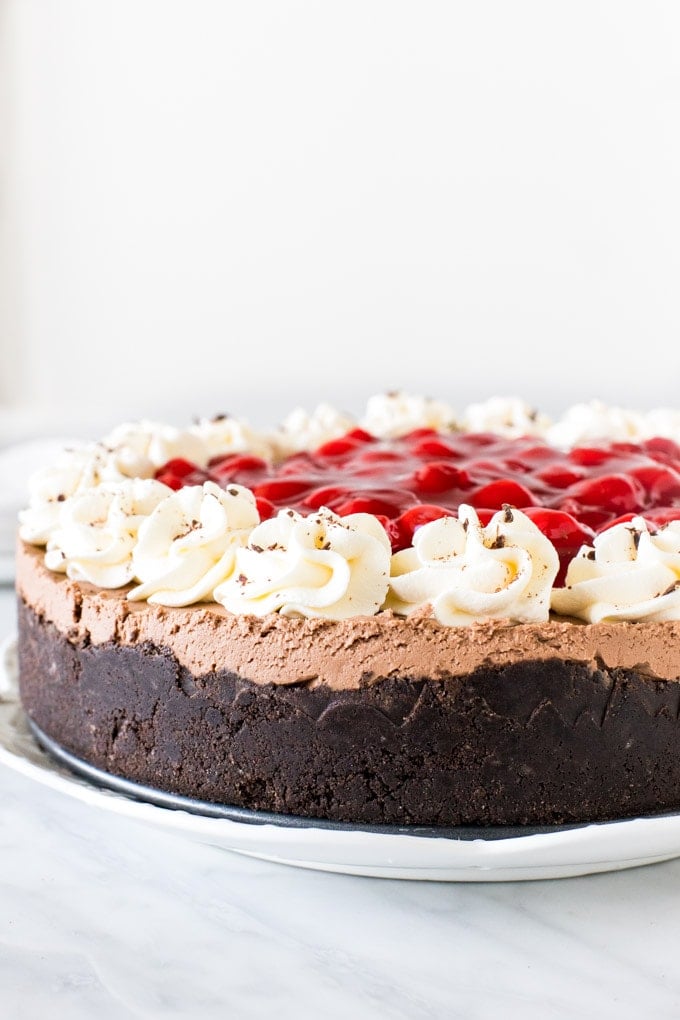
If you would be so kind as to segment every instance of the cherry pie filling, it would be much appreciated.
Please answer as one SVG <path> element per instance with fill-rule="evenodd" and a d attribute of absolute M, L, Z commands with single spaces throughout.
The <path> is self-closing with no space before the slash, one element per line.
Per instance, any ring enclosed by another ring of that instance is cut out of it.
<path fill-rule="evenodd" d="M 324 506 L 341 516 L 362 512 L 374 514 L 386 528 L 394 552 L 409 547 L 418 526 L 455 513 L 462 502 L 474 506 L 483 525 L 506 504 L 524 511 L 556 548 L 562 565 L 555 585 L 562 585 L 567 565 L 583 544 L 591 544 L 595 534 L 640 514 L 654 527 L 680 518 L 680 446 L 670 439 L 654 438 L 641 442 L 605 442 L 561 452 L 534 437 L 510 439 L 489 433 L 441 433 L 421 428 L 397 439 L 381 440 L 358 428 L 310 452 L 295 453 L 274 466 L 253 454 L 241 453 L 215 457 L 205 469 L 180 458 L 169 461 L 158 470 L 155 477 L 174 490 L 211 480 L 224 487 L 235 482 L 253 490 L 262 520 L 269 519 L 281 508 L 293 508 L 305 516 Z"/>

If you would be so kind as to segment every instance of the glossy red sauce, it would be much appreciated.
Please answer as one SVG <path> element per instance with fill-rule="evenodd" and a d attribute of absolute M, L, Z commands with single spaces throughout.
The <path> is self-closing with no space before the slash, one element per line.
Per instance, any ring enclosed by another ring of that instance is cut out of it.
<path fill-rule="evenodd" d="M 184 460 L 171 460 L 158 471 L 156 477 L 174 489 L 211 479 L 224 487 L 233 482 L 254 490 L 262 520 L 284 507 L 292 507 L 304 515 L 324 506 L 343 516 L 359 512 L 373 513 L 383 522 L 395 551 L 410 546 L 416 527 L 443 516 L 454 514 L 462 502 L 475 507 L 483 524 L 505 504 L 524 510 L 557 548 L 562 564 L 560 582 L 567 563 L 584 543 L 590 544 L 596 532 L 641 513 L 655 527 L 680 517 L 680 447 L 670 439 L 657 438 L 638 443 L 605 442 L 561 452 L 532 437 L 509 439 L 488 433 L 441 434 L 423 428 L 400 438 L 382 441 L 357 428 L 340 439 L 326 443 L 314 451 L 294 454 L 275 466 L 251 454 L 234 454 L 214 459 L 204 470 Z"/>

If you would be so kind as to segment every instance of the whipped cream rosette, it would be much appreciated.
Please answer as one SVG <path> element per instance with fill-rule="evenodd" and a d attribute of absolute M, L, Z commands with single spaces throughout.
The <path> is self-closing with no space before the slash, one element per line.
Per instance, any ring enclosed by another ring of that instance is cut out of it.
<path fill-rule="evenodd" d="M 20 537 L 31 544 L 46 545 L 52 534 L 59 524 L 60 514 L 64 501 L 78 493 L 94 488 L 105 483 L 116 483 L 125 479 L 112 452 L 100 444 L 87 444 L 62 451 L 53 465 L 41 469 L 32 475 L 29 481 L 29 507 L 19 513 Z"/>
<path fill-rule="evenodd" d="M 643 517 L 636 517 L 629 523 L 623 523 L 606 530 L 596 537 L 592 547 L 584 546 L 568 567 L 565 587 L 552 592 L 552 608 L 560 614 L 577 617 L 593 624 L 608 619 L 661 621 L 680 620 L 680 521 L 670 523 L 656 531 L 650 531 Z"/>
<path fill-rule="evenodd" d="M 312 450 L 331 440 L 341 437 L 356 427 L 356 419 L 327 403 L 321 403 L 311 413 L 302 408 L 297 408 L 288 415 L 272 436 L 272 442 L 278 458 L 306 450 Z"/>
<path fill-rule="evenodd" d="M 116 483 L 103 484 L 77 493 L 61 504 L 58 525 L 49 539 L 45 556 L 45 564 L 49 569 L 65 573 L 73 580 L 86 581 L 104 588 L 117 588 L 128 584 L 133 578 L 132 556 L 140 525 L 171 492 L 166 486 L 154 480 L 135 479 Z"/>
<path fill-rule="evenodd" d="M 383 438 L 391 438 L 404 435 L 416 429 L 426 428 L 445 432 L 457 428 L 457 417 L 453 408 L 446 403 L 429 398 L 398 391 L 373 396 L 368 400 L 361 426 L 373 435 Z"/>
<path fill-rule="evenodd" d="M 680 410 L 668 408 L 657 408 L 645 414 L 643 420 L 643 433 L 646 438 L 658 436 L 672 439 L 676 442 L 680 442 Z"/>
<path fill-rule="evenodd" d="M 252 532 L 247 546 L 236 553 L 236 567 L 230 579 L 215 589 L 214 598 L 232 612 L 262 616 L 277 611 L 286 616 L 322 617 L 339 621 L 354 616 L 376 614 L 387 594 L 391 549 L 386 533 L 375 517 L 361 513 L 340 518 L 329 510 L 323 509 L 306 518 L 291 510 L 280 511 L 276 517 L 262 523 Z"/>
<path fill-rule="evenodd" d="M 103 443 L 115 458 L 117 465 L 126 477 L 148 478 L 152 476 L 159 467 L 176 458 L 180 458 L 204 467 L 210 456 L 208 448 L 203 438 L 189 429 L 182 430 L 172 426 L 147 420 L 123 423 L 106 436 Z"/>
<path fill-rule="evenodd" d="M 265 435 L 256 431 L 245 420 L 226 415 L 218 415 L 212 418 L 201 418 L 188 430 L 189 434 L 197 439 L 203 444 L 206 460 L 232 453 L 250 453 L 269 461 L 272 457 L 272 444 Z"/>
<path fill-rule="evenodd" d="M 462 416 L 462 425 L 465 430 L 473 432 L 488 432 L 513 438 L 528 435 L 544 436 L 551 423 L 548 417 L 539 413 L 519 398 L 505 397 L 493 397 L 483 402 L 473 403 L 466 408 Z"/>
<path fill-rule="evenodd" d="M 130 591 L 129 600 L 143 600 L 168 606 L 186 606 L 212 597 L 213 589 L 234 571 L 237 547 L 244 545 L 259 519 L 254 497 L 251 491 L 241 486 L 231 485 L 225 490 L 210 481 L 200 486 L 188 486 L 164 499 L 141 526 L 133 556 L 134 575 L 141 583 Z"/>
<path fill-rule="evenodd" d="M 443 625 L 460 626 L 491 618 L 504 618 L 521 623 L 540 622 L 548 619 L 551 588 L 560 565 L 555 548 L 525 514 L 510 508 L 497 512 L 485 528 L 481 525 L 474 509 L 464 504 L 459 507 L 459 518 L 445 517 L 422 526 L 415 534 L 413 546 L 393 555 L 388 607 L 398 614 L 407 615 L 430 603 L 435 617 Z"/>
<path fill-rule="evenodd" d="M 636 439 L 646 434 L 645 420 L 643 415 L 635 411 L 607 405 L 600 401 L 592 401 L 574 405 L 556 422 L 545 432 L 549 443 L 559 449 L 567 449 L 604 439 L 612 441 L 628 441 Z"/>

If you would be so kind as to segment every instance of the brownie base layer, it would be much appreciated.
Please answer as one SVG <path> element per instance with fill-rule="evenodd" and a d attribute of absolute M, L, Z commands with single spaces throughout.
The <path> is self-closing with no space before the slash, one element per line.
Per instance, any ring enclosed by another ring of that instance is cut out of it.
<path fill-rule="evenodd" d="M 500 668 L 481 668 L 468 676 L 434 680 L 423 677 L 390 678 L 353 690 L 334 691 L 323 685 L 260 685 L 220 669 L 194 677 L 169 651 L 148 644 L 136 646 L 74 644 L 19 599 L 19 662 L 21 699 L 28 714 L 45 733 L 75 755 L 108 772 L 156 788 L 204 800 L 261 810 L 359 823 L 402 825 L 536 825 L 600 820 L 680 809 L 680 682 L 651 679 L 635 672 L 558 659 L 521 662 Z"/>

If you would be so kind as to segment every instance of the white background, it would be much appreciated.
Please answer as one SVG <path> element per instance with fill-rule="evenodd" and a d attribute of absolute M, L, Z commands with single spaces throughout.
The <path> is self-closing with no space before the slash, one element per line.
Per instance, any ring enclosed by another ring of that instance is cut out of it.
<path fill-rule="evenodd" d="M 296 403 L 325 398 L 356 411 L 371 392 L 400 386 L 463 403 L 498 392 L 518 393 L 552 412 L 592 395 L 631 406 L 677 405 L 680 364 L 680 3 L 373 2 L 126 0 L 6 0 L 0 9 L 0 352 L 0 408 L 51 421 L 114 422 L 129 414 L 161 413 L 182 423 L 191 413 L 248 412 L 268 425 Z"/>

